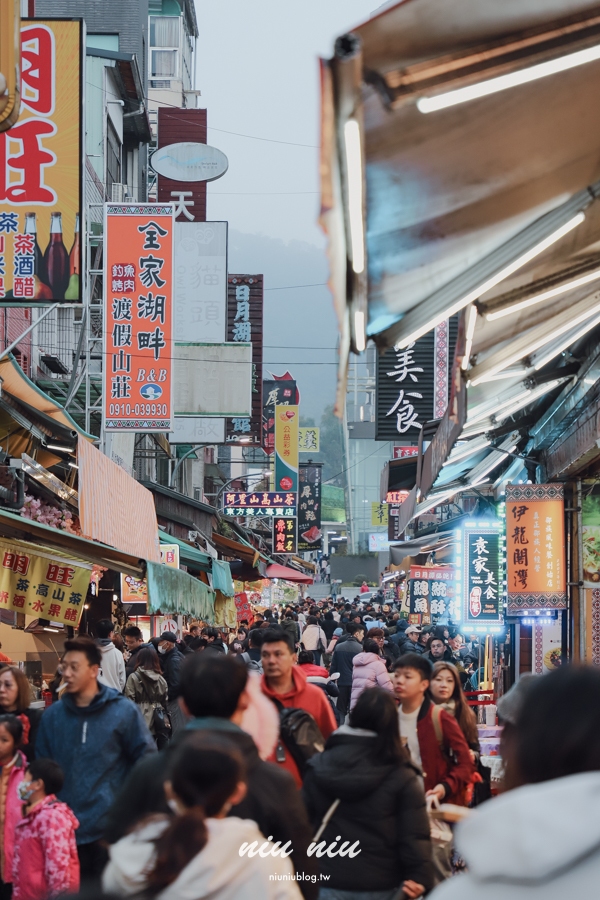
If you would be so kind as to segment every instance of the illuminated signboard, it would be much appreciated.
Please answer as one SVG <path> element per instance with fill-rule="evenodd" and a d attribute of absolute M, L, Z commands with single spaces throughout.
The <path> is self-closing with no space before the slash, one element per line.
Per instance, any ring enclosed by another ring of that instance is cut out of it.
<path fill-rule="evenodd" d="M 223 495 L 223 514 L 230 517 L 235 516 L 266 516 L 270 517 L 279 516 L 288 517 L 296 515 L 297 509 L 296 503 L 297 499 L 297 494 L 289 492 L 228 492 Z"/>
<path fill-rule="evenodd" d="M 297 517 L 287 518 L 278 516 L 273 518 L 273 553 L 289 553 L 293 554 L 297 552 Z"/>
<path fill-rule="evenodd" d="M 456 532 L 457 558 L 456 585 L 457 598 L 462 606 L 464 623 L 482 626 L 481 630 L 487 630 L 487 626 L 501 624 L 503 620 L 503 606 L 505 590 L 504 579 L 504 539 L 502 523 L 496 519 L 484 519 L 476 521 L 470 520 Z"/>

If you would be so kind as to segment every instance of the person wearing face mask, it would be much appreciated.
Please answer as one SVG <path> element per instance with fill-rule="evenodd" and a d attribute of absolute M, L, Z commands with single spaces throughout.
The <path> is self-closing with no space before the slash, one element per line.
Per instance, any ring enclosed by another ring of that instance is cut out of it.
<path fill-rule="evenodd" d="M 168 691 L 167 707 L 171 724 L 172 734 L 185 727 L 185 719 L 178 702 L 181 666 L 184 658 L 177 646 L 177 640 L 175 634 L 169 631 L 165 631 L 160 636 L 157 645 L 163 675 L 167 683 Z"/>
<path fill-rule="evenodd" d="M 67 804 L 57 800 L 56 795 L 63 788 L 64 776 L 59 765 L 51 759 L 40 758 L 31 763 L 18 787 L 19 798 L 23 804 L 23 817 L 16 825 L 13 861 L 13 889 L 12 900 L 38 900 L 43 897 L 52 900 L 62 894 L 75 894 L 80 888 L 80 869 L 75 836 L 79 822 Z"/>

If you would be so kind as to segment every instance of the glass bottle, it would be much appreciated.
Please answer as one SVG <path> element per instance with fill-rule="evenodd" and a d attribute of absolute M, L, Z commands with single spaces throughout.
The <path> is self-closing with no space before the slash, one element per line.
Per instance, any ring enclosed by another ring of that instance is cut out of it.
<path fill-rule="evenodd" d="M 80 256 L 79 215 L 77 212 L 75 222 L 75 231 L 73 244 L 70 251 L 69 258 L 69 267 L 70 277 L 68 286 L 65 295 L 65 300 L 76 301 L 80 300 L 79 289 Z"/>
<path fill-rule="evenodd" d="M 33 235 L 35 240 L 34 257 L 34 272 L 39 280 L 47 284 L 47 274 L 43 256 L 38 242 L 37 235 L 36 213 L 31 212 L 25 214 L 25 228 L 24 233 L 27 235 Z"/>
<path fill-rule="evenodd" d="M 62 235 L 62 217 L 61 212 L 51 213 L 50 241 L 44 255 L 48 278 L 54 301 L 63 300 L 69 281 L 69 256 L 63 242 Z"/>
<path fill-rule="evenodd" d="M 48 280 L 45 262 L 37 238 L 37 233 L 36 212 L 25 213 L 25 225 L 24 234 L 33 236 L 35 240 L 34 249 L 34 266 L 35 288 L 34 299 L 41 300 L 52 299 L 52 293 L 48 285 Z"/>

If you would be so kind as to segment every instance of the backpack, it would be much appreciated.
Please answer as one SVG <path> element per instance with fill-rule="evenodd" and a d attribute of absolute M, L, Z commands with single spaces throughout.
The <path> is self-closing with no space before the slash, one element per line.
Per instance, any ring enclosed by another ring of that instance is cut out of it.
<path fill-rule="evenodd" d="M 295 762 L 301 777 L 305 774 L 307 762 L 315 754 L 323 752 L 325 745 L 325 740 L 316 721 L 312 715 L 302 708 L 285 708 L 278 699 L 273 701 L 280 711 L 280 730 L 279 741 L 276 748 L 276 762 L 284 762 L 286 758 L 285 752 L 286 748 Z"/>
<path fill-rule="evenodd" d="M 247 652 L 243 652 L 241 656 L 245 663 L 248 671 L 255 671 L 262 675 L 263 673 L 263 669 L 262 662 L 258 661 L 252 660 Z"/>

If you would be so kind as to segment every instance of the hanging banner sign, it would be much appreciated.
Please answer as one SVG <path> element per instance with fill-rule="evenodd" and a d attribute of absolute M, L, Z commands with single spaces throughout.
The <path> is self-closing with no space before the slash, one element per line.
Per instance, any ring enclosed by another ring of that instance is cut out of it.
<path fill-rule="evenodd" d="M 275 406 L 275 487 L 280 490 L 298 492 L 298 475 L 299 457 L 298 436 L 299 406 L 285 406 Z"/>
<path fill-rule="evenodd" d="M 273 553 L 288 553 L 295 554 L 297 551 L 297 517 L 291 518 L 273 517 Z"/>
<path fill-rule="evenodd" d="M 69 560 L 29 553 L 18 545 L 12 545 L 1 542 L 0 547 L 0 609 L 15 611 L 76 627 L 82 613 L 91 576 L 91 569 Z"/>
<path fill-rule="evenodd" d="M 456 578 L 458 599 L 462 601 L 464 621 L 468 623 L 478 623 L 482 625 L 499 624 L 503 621 L 503 539 L 501 522 L 495 520 L 483 520 L 468 523 L 456 532 L 456 537 L 458 564 Z"/>
<path fill-rule="evenodd" d="M 371 526 L 388 526 L 388 517 L 389 515 L 387 502 L 371 502 Z"/>
<path fill-rule="evenodd" d="M 170 432 L 173 426 L 173 338 L 173 207 L 169 205 L 135 204 L 106 204 L 104 234 L 104 309 L 103 426 L 109 432 Z"/>
<path fill-rule="evenodd" d="M 263 381 L 262 394 L 262 445 L 265 452 L 269 455 L 273 454 L 275 447 L 275 405 L 296 405 L 298 394 L 296 381 L 288 379 L 272 379 Z"/>
<path fill-rule="evenodd" d="M 83 22 L 75 20 L 36 20 L 21 23 L 21 112 L 15 125 L 0 135 L 0 301 L 1 305 L 64 302 L 79 302 L 81 298 L 81 263 L 80 218 L 82 207 L 82 84 Z"/>
<path fill-rule="evenodd" d="M 228 280 L 227 321 L 227 340 L 231 342 L 243 342 L 252 344 L 252 415 L 248 417 L 236 417 L 227 420 L 227 430 L 226 443 L 232 444 L 261 446 L 262 410 L 262 367 L 263 345 L 263 275 L 229 275 Z"/>
<path fill-rule="evenodd" d="M 411 614 L 418 614 L 429 617 L 430 622 L 432 617 L 444 616 L 452 619 L 460 616 L 460 611 L 455 597 L 454 568 L 445 566 L 425 567 L 419 567 L 411 566 L 409 573 L 409 606 Z"/>
<path fill-rule="evenodd" d="M 298 552 L 305 552 L 322 549 L 321 510 L 321 486 L 322 464 L 300 464 L 298 502 Z"/>
<path fill-rule="evenodd" d="M 560 484 L 535 485 L 531 484 L 506 484 L 506 540 L 508 613 L 529 609 L 567 609 L 564 518 L 564 486 Z"/>
<path fill-rule="evenodd" d="M 228 491 L 223 496 L 223 513 L 227 516 L 295 516 L 297 512 L 297 494 L 290 492 L 242 492 Z"/>

